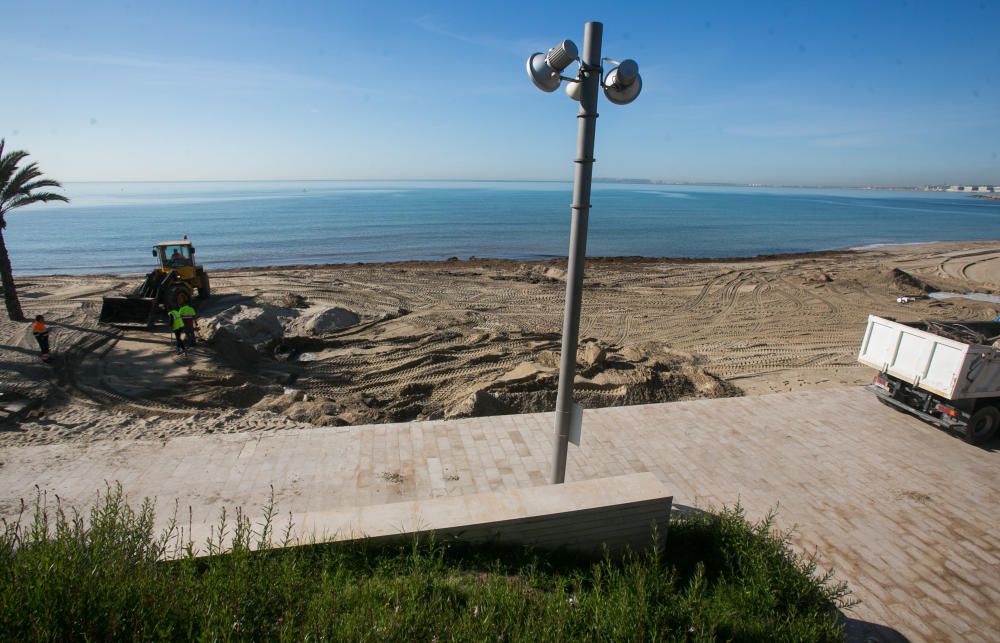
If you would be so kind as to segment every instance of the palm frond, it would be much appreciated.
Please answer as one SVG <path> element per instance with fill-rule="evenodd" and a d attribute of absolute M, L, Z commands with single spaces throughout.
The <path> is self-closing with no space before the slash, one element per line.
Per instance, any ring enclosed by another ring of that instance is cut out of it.
<path fill-rule="evenodd" d="M 4 215 L 12 209 L 38 202 L 57 201 L 69 202 L 69 198 L 54 192 L 36 192 L 41 189 L 62 187 L 60 183 L 51 179 L 42 178 L 42 173 L 37 164 L 33 162 L 19 168 L 20 163 L 29 154 L 21 149 L 5 153 L 5 140 L 0 139 L 0 229 L 6 228 Z"/>
<path fill-rule="evenodd" d="M 50 179 L 44 179 L 23 185 L 21 189 L 21 193 L 26 193 L 43 188 L 62 188 L 61 184 L 57 181 Z"/>
<path fill-rule="evenodd" d="M 23 186 L 42 175 L 36 163 L 33 162 L 18 170 L 0 192 L 0 203 L 7 201 L 20 194 L 24 194 Z"/>
<path fill-rule="evenodd" d="M 19 195 L 0 206 L 0 219 L 2 219 L 7 212 L 16 208 L 38 202 L 57 201 L 69 202 L 69 199 L 63 195 L 55 193 L 43 193 L 45 192 L 26 195 Z"/>
<path fill-rule="evenodd" d="M 28 156 L 28 153 L 23 151 L 13 151 L 4 156 L 0 156 L 0 187 L 7 185 L 16 172 L 18 166 L 23 159 Z"/>

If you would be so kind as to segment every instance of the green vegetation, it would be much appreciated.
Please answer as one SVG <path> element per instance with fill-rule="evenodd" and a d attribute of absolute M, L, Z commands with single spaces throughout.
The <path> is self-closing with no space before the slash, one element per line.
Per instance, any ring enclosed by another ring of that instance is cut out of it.
<path fill-rule="evenodd" d="M 815 566 L 788 553 L 786 536 L 774 533 L 770 520 L 749 525 L 739 508 L 717 515 L 693 515 L 672 520 L 667 550 L 597 560 L 516 548 L 466 545 L 429 539 L 391 546 L 362 542 L 279 549 L 269 548 L 274 507 L 266 507 L 263 521 L 255 526 L 243 513 L 219 525 L 233 537 L 232 549 L 220 555 L 218 541 L 207 546 L 216 555 L 194 559 L 176 527 L 154 536 L 152 505 L 147 501 L 136 511 L 126 503 L 120 488 L 112 488 L 92 509 L 88 520 L 66 514 L 56 505 L 50 515 L 40 497 L 32 517 L 5 526 L 0 551 L 0 635 L 4 640 L 108 640 L 131 639 L 265 640 L 277 639 L 386 640 L 779 640 L 817 641 L 842 639 L 834 608 L 846 606 L 846 587 L 814 574 Z M 181 559 L 161 563 L 161 559 L 177 554 Z"/>

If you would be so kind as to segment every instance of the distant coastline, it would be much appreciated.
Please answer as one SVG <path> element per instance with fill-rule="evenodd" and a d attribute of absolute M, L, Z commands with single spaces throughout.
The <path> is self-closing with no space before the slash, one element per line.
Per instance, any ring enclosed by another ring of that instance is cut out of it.
<path fill-rule="evenodd" d="M 998 198 L 992 194 L 1000 195 L 1000 184 L 952 185 L 933 185 L 911 186 L 885 185 L 847 185 L 825 184 L 780 184 L 762 183 L 702 182 L 671 181 L 650 179 L 616 178 L 593 178 L 594 182 L 601 183 L 641 184 L 677 186 L 753 188 L 782 189 L 824 189 L 857 190 L 899 191 L 960 193 L 987 198 Z"/>

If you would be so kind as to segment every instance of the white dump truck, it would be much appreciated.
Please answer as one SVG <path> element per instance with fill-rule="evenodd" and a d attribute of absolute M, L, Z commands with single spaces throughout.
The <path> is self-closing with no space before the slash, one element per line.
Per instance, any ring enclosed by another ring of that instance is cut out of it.
<path fill-rule="evenodd" d="M 899 322 L 870 314 L 858 358 L 858 362 L 879 370 L 869 387 L 885 402 L 898 407 L 940 427 L 963 432 L 966 441 L 975 444 L 982 443 L 995 436 L 1000 424 L 1000 322 Z"/>

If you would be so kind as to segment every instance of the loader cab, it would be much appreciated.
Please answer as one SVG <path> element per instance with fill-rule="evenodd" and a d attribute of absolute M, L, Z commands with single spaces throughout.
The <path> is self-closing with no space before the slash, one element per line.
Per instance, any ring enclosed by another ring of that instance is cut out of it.
<path fill-rule="evenodd" d="M 195 266 L 194 261 L 195 247 L 187 240 L 157 244 L 153 249 L 153 256 L 157 258 L 161 269 L 166 272 L 174 270 L 188 277 L 185 273 L 189 272 L 193 275 Z"/>

